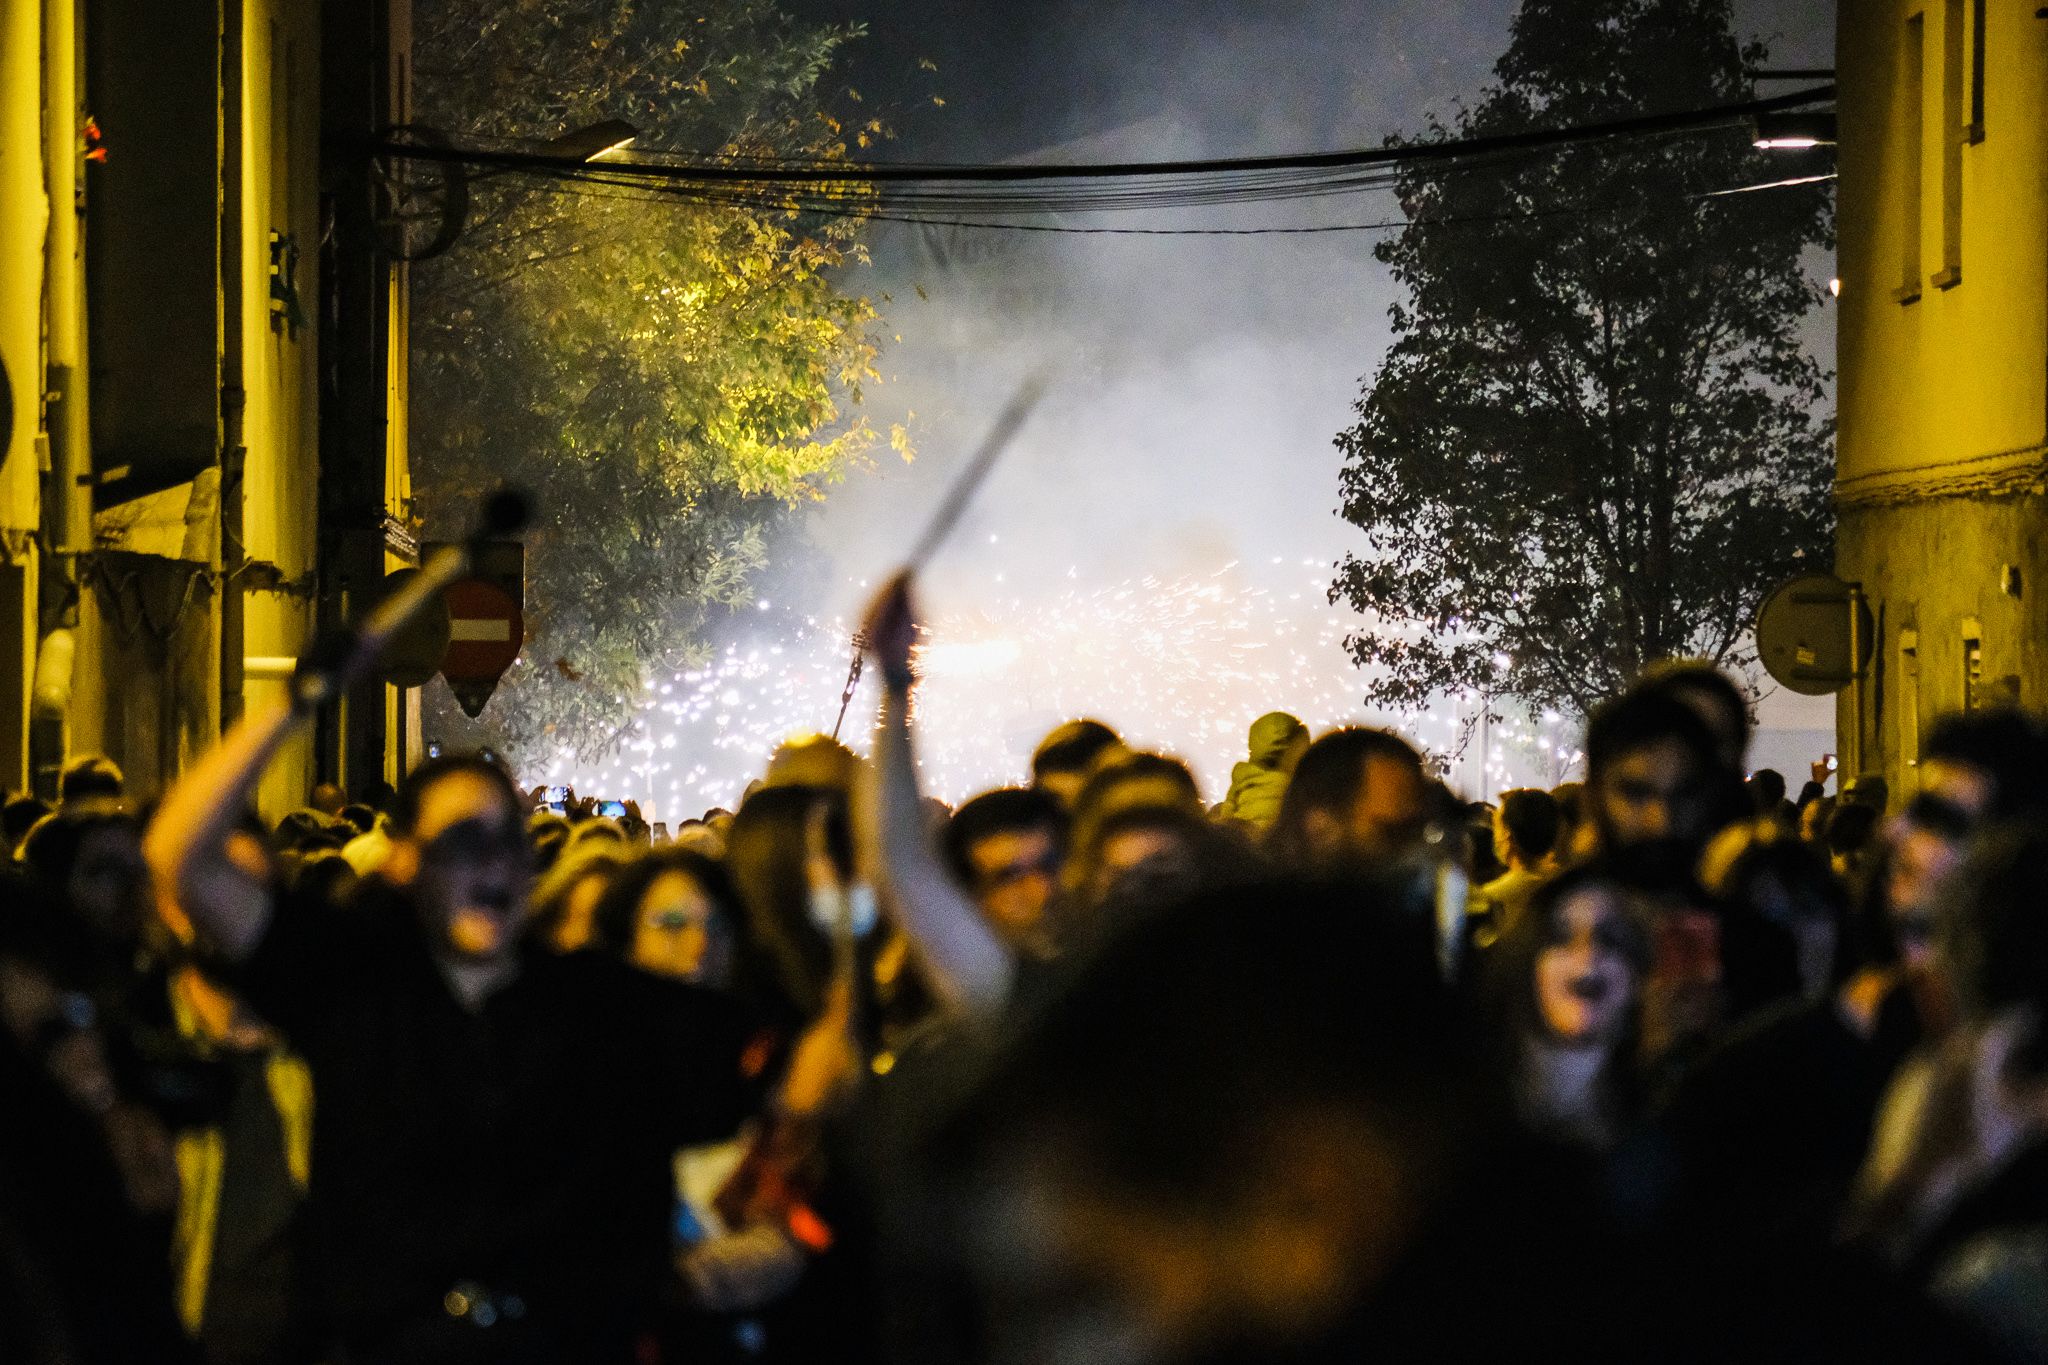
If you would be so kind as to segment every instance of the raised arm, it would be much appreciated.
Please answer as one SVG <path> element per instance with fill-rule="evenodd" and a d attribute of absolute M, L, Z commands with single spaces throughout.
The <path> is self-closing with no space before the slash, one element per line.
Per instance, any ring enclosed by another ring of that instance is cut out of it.
<path fill-rule="evenodd" d="M 870 833 L 877 865 L 870 870 L 923 957 L 937 985 L 951 1003 L 972 1013 L 994 1013 L 1008 997 L 1014 966 L 1010 953 L 951 877 L 931 845 L 921 801 L 910 718 L 911 652 L 918 628 L 907 574 L 889 583 L 871 610 L 865 632 L 886 691 L 874 746 L 872 779 L 864 785 L 862 821 Z"/>
<path fill-rule="evenodd" d="M 273 909 L 271 887 L 231 861 L 226 840 L 267 766 L 301 720 L 282 702 L 247 711 L 216 747 L 204 754 L 169 790 L 144 835 L 144 855 L 157 880 L 160 898 L 167 897 L 232 961 L 245 957 L 262 937 Z"/>

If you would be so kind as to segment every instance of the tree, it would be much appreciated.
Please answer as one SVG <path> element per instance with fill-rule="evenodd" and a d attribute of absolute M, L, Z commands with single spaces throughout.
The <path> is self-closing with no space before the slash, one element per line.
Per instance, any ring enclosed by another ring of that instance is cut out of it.
<path fill-rule="evenodd" d="M 1537 154 L 1407 171 L 1398 186 L 1409 224 L 1375 249 L 1408 295 L 1390 311 L 1394 342 L 1336 442 L 1345 455 L 1339 514 L 1368 532 L 1365 551 L 1345 557 L 1330 592 L 1369 618 L 1347 640 L 1373 704 L 1410 711 L 1453 689 L 1581 714 L 1651 660 L 1680 653 L 1747 667 L 1750 616 L 1769 585 L 1797 568 L 1827 565 L 1832 542 L 1830 378 L 1801 347 L 1800 321 L 1821 299 L 1801 254 L 1832 239 L 1832 201 L 1824 184 L 1713 195 L 1814 170 L 1755 152 L 1743 127 L 1689 135 L 1604 139 Z M 1492 86 L 1453 130 L 1472 137 L 1753 99 L 1746 75 L 1766 54 L 1733 38 L 1727 0 L 1524 0 Z"/>
<path fill-rule="evenodd" d="M 566 752 L 591 760 L 621 744 L 653 677 L 702 661 L 706 626 L 748 601 L 777 524 L 869 453 L 876 435 L 853 410 L 874 374 L 873 305 L 838 285 L 845 267 L 863 260 L 850 219 L 806 217 L 780 207 L 695 204 L 645 191 L 482 173 L 472 182 L 470 226 L 452 252 L 414 267 L 411 386 L 416 512 L 430 533 L 459 533 L 480 490 L 510 480 L 533 493 L 539 517 L 528 535 L 527 646 L 478 728 L 465 725 L 440 687 L 429 693 L 439 734 L 495 745 L 525 763 Z M 765 0 L 422 0 L 415 29 L 419 119 L 459 142 L 529 146 L 611 118 L 633 123 L 644 146 L 727 157 L 840 159 L 882 133 L 878 121 L 851 126 L 820 108 L 820 84 L 836 51 L 859 31 L 797 24 Z"/>

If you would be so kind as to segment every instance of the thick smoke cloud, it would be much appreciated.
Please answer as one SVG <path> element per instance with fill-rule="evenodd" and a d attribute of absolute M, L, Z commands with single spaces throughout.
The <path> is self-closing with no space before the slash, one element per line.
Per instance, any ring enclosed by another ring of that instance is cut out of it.
<path fill-rule="evenodd" d="M 1072 592 L 1219 573 L 1231 599 L 1327 636 L 1341 617 L 1321 600 L 1329 569 L 1360 534 L 1334 516 L 1339 459 L 1330 442 L 1387 342 L 1386 312 L 1397 291 L 1371 256 L 1375 233 L 1210 238 L 1069 236 L 882 224 L 873 229 L 874 267 L 851 283 L 887 298 L 883 384 L 869 399 L 877 420 L 909 419 L 920 458 L 906 466 L 886 452 L 810 514 L 804 530 L 829 567 L 805 609 L 851 619 L 868 585 L 897 561 L 993 413 L 1027 372 L 1051 366 L 1055 387 L 926 580 L 935 613 L 971 613 L 997 598 L 1021 614 L 1072 608 Z M 1483 87 L 1513 15 L 1505 0 L 1458 6 L 1398 2 L 1061 4 L 976 10 L 916 0 L 865 13 L 847 0 L 807 0 L 798 8 L 817 17 L 867 18 L 871 32 L 851 73 L 866 103 L 904 113 L 890 159 L 1140 160 L 1243 155 L 1366 144 L 1452 114 Z M 1389 194 L 1308 203 L 1065 218 L 1063 226 L 1313 225 L 1399 218 Z M 1260 699 L 1233 696 L 1204 752 L 1190 753 L 1213 790 L 1243 729 L 1263 705 L 1317 709 L 1307 682 Z M 1827 65 L 1832 50 L 1827 18 L 1752 4 L 1741 17 L 1752 28 L 1792 30 L 1775 53 L 1782 65 Z M 1332 644 L 1316 683 L 1344 685 L 1347 664 Z M 1114 693 L 1090 707 L 1142 732 L 1148 718 L 1121 713 Z M 1786 716 L 1796 725 L 1827 725 L 1811 711 Z"/>

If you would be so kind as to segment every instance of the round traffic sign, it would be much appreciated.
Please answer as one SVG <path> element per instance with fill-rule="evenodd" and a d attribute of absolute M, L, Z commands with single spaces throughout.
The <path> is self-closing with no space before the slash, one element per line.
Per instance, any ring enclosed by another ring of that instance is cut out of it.
<path fill-rule="evenodd" d="M 441 662 L 441 672 L 451 683 L 495 681 L 516 659 L 523 644 L 523 616 L 517 601 L 502 588 L 483 579 L 467 578 L 452 584 L 445 593 L 450 616 L 449 647 Z"/>
<path fill-rule="evenodd" d="M 1873 651 L 1874 624 L 1868 607 L 1855 587 L 1827 574 L 1807 574 L 1784 582 L 1767 597 L 1758 614 L 1756 633 L 1759 657 L 1770 675 L 1789 690 L 1806 695 L 1825 695 L 1837 692 L 1860 677 Z"/>
<path fill-rule="evenodd" d="M 388 643 L 380 661 L 379 670 L 385 682 L 401 688 L 420 687 L 430 682 L 440 667 L 450 642 L 450 619 L 445 598 L 435 598 L 425 605 Z M 380 602 L 394 595 L 419 574 L 419 570 L 407 568 L 386 575 L 380 586 L 378 598 Z"/>

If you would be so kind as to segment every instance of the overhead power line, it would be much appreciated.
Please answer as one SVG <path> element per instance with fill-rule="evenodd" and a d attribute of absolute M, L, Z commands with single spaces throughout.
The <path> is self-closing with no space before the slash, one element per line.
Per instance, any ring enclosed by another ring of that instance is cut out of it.
<path fill-rule="evenodd" d="M 1130 180 L 1358 169 L 1532 149 L 1607 138 L 1704 127 L 1832 100 L 1836 88 L 1830 84 L 1762 99 L 1598 122 L 1426 142 L 1398 142 L 1379 147 L 1261 157 L 1146 162 L 958 165 L 686 158 L 652 159 L 618 155 L 596 163 L 563 153 L 430 145 L 388 140 L 374 149 L 381 154 L 408 159 L 456 163 L 479 168 L 527 171 L 603 179 L 628 174 L 655 180 L 758 185 L 995 183 L 1014 184 L 1065 180 Z"/>
<path fill-rule="evenodd" d="M 570 193 L 772 213 L 794 212 L 888 223 L 1069 235 L 1241 237 L 1387 231 L 1420 221 L 1428 224 L 1554 216 L 1572 209 L 1295 225 L 1131 227 L 1019 221 L 1023 218 L 1307 200 L 1396 189 L 1417 163 L 1434 165 L 1433 178 L 1454 180 L 1483 174 L 1526 157 L 1625 140 L 1635 145 L 1693 137 L 1746 125 L 1754 117 L 1832 98 L 1832 85 L 1771 98 L 1599 122 L 1292 156 L 1190 161 L 1036 165 L 931 165 L 695 158 L 643 153 L 637 158 L 592 160 L 554 148 L 464 147 L 409 141 L 380 143 L 379 154 L 425 163 L 455 164 L 474 169 L 484 178 L 523 173 Z M 1706 192 L 1694 199 L 1825 179 L 1806 178 Z"/>

